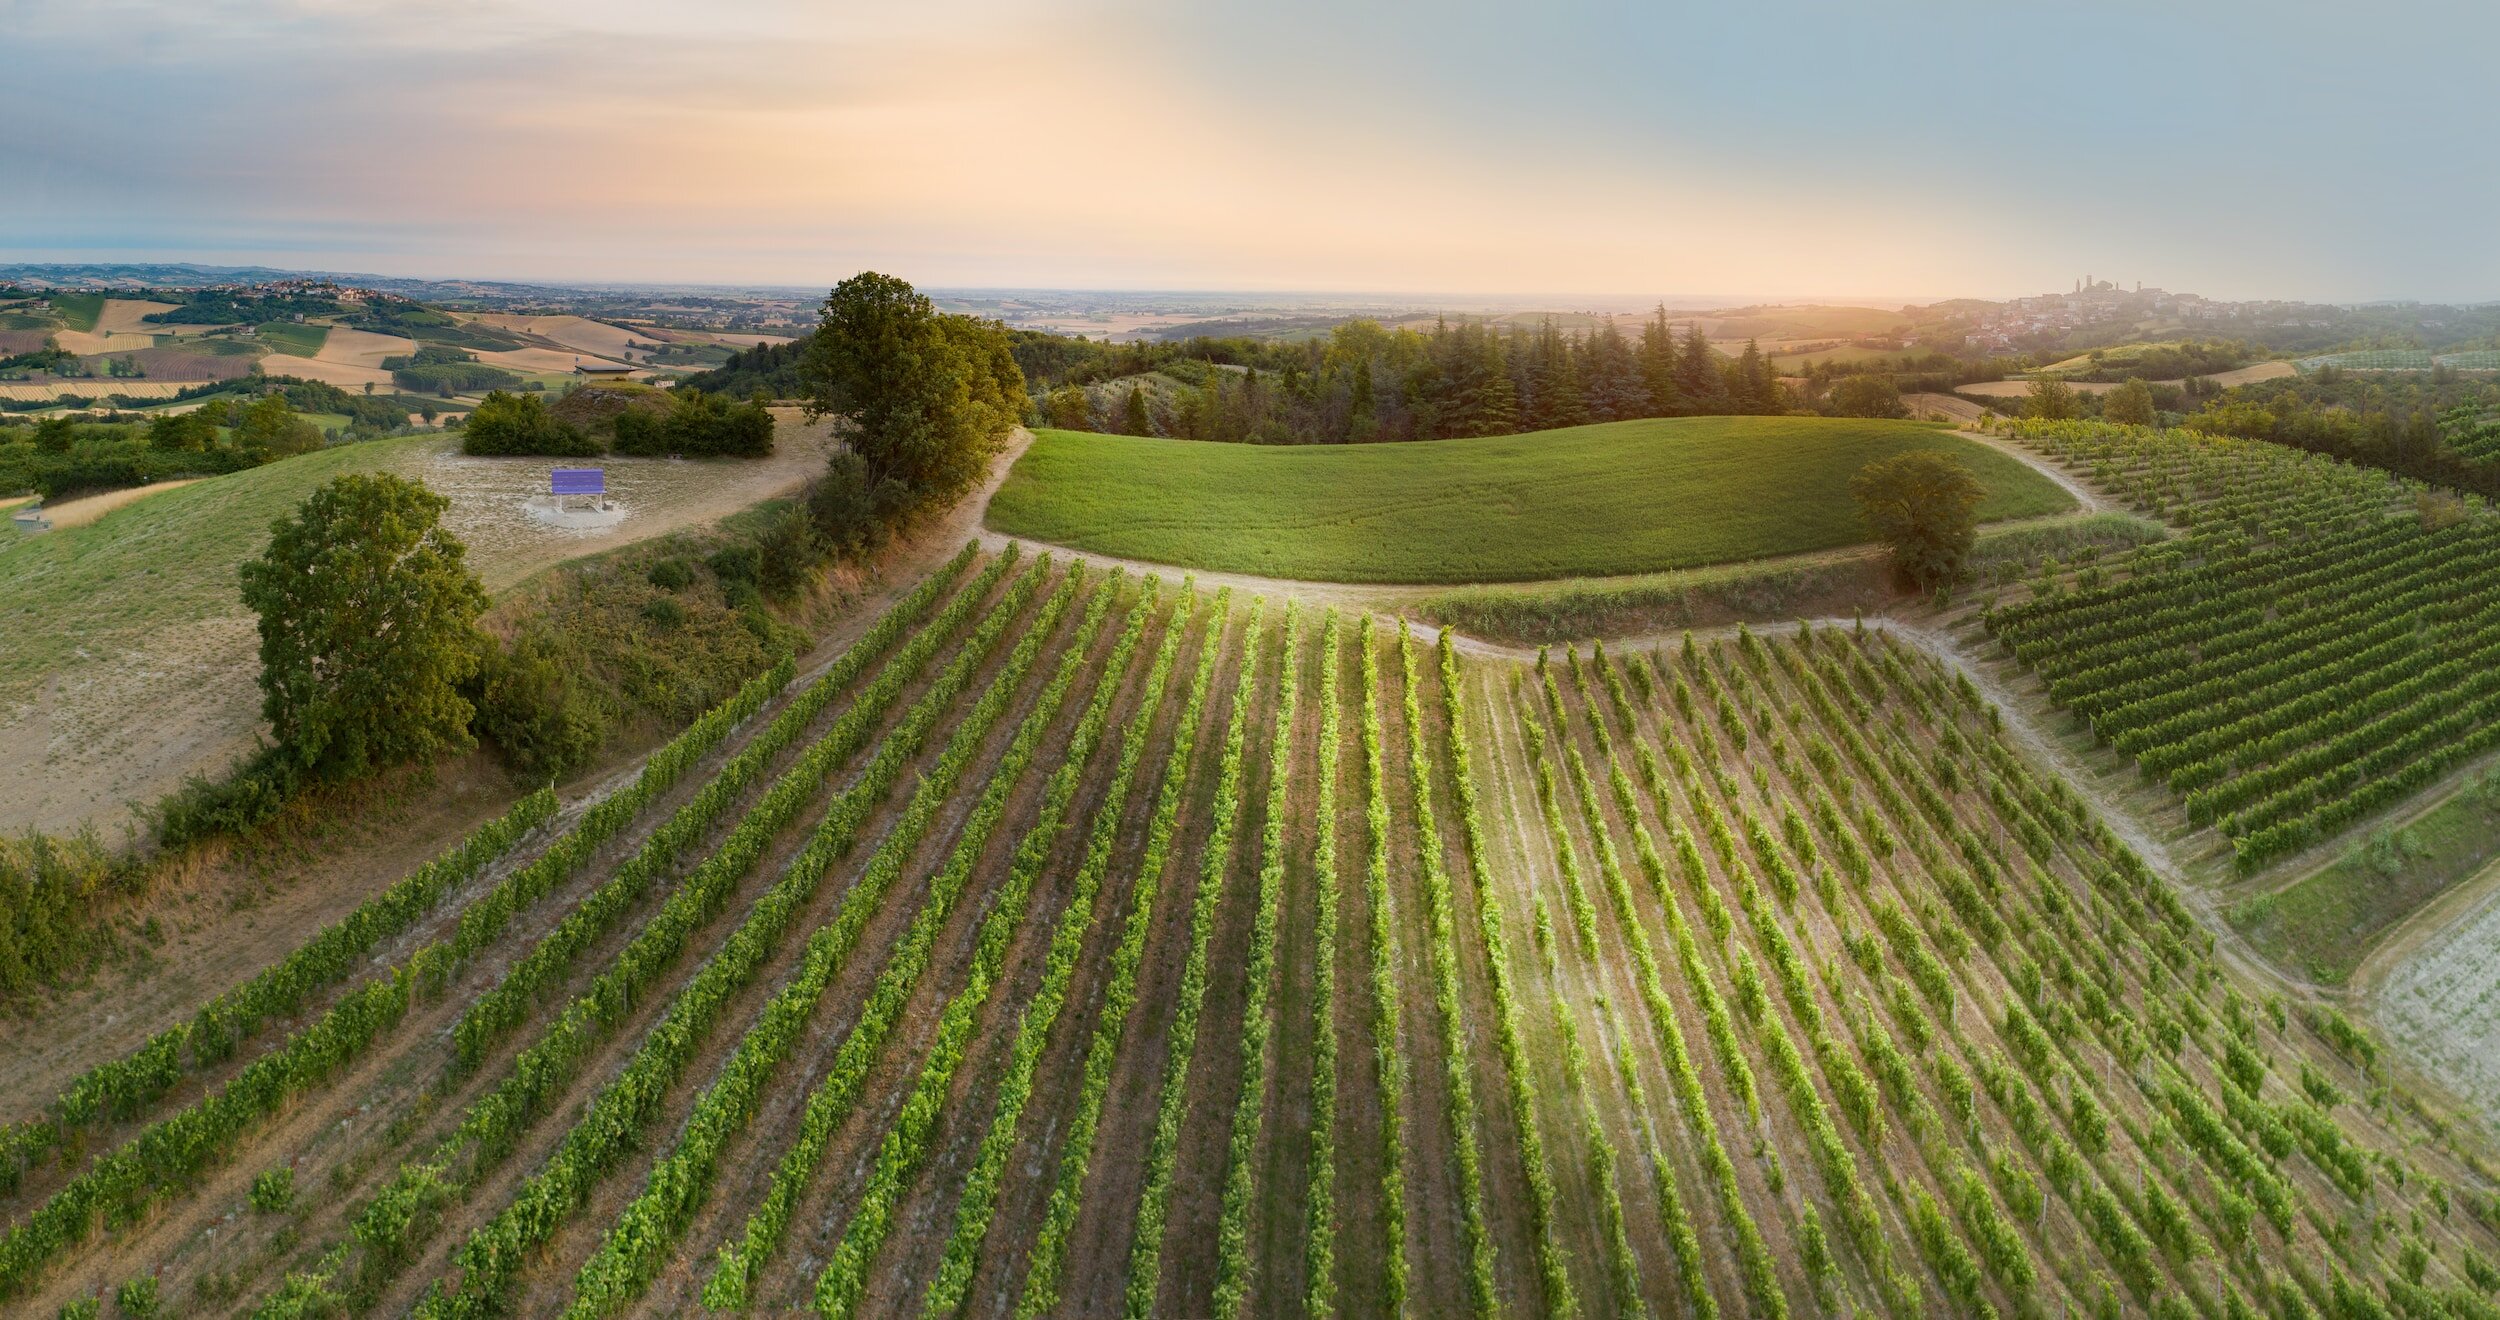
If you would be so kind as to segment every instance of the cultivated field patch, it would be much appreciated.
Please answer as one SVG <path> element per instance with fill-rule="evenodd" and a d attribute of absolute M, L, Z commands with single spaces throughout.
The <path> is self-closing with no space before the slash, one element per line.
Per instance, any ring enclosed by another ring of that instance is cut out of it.
<path fill-rule="evenodd" d="M 1846 483 L 1861 464 L 1911 449 L 1942 449 L 1966 463 L 1990 489 L 1981 517 L 1999 519 L 2055 513 L 2072 507 L 2072 497 L 2019 460 L 1921 423 L 1810 418 L 1700 418 L 1625 422 L 1515 436 L 1392 445 L 1278 447 L 1209 444 L 1085 433 L 1041 431 L 988 507 L 988 523 L 998 531 L 1126 558 L 1257 575 L 1324 581 L 1403 583 L 1502 581 L 1640 573 L 1830 548 L 1866 540 Z"/>

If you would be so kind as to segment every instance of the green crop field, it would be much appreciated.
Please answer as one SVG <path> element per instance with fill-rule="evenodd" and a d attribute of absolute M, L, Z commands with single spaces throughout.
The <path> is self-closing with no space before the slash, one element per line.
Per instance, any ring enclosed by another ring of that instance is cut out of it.
<path fill-rule="evenodd" d="M 255 332 L 258 337 L 278 353 L 307 358 L 317 355 L 325 343 L 329 327 L 288 322 L 270 322 L 258 326 Z"/>
<path fill-rule="evenodd" d="M 66 328 L 78 332 L 92 332 L 97 325 L 106 298 L 100 294 L 58 294 L 50 298 L 50 304 Z"/>
<path fill-rule="evenodd" d="M 1138 560 L 1296 579 L 1400 583 L 1512 581 L 1650 572 L 1831 548 L 1866 540 L 1846 484 L 1863 464 L 1912 449 L 1942 449 L 1967 463 L 1990 488 L 1981 516 L 1994 520 L 2055 514 L 2074 506 L 2064 490 L 2015 459 L 1920 423 L 1845 419 L 1723 417 L 1630 421 L 1523 435 L 1399 445 L 1275 448 L 1042 431 L 989 507 L 989 524 L 1002 532 Z"/>
<path fill-rule="evenodd" d="M 265 542 L 271 520 L 294 509 L 313 487 L 336 475 L 382 469 L 412 447 L 440 446 L 440 439 L 420 437 L 337 447 L 167 491 L 87 525 L 16 540 L 0 550 L 0 675 L 0 693 L 20 693 L 81 649 L 113 654 L 162 628 L 180 626 L 237 609 L 237 566 Z"/>

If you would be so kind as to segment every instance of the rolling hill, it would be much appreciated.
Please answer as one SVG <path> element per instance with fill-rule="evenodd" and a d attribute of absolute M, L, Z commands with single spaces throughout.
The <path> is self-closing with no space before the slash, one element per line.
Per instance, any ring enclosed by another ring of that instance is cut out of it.
<path fill-rule="evenodd" d="M 1264 447 L 1041 431 L 989 507 L 994 530 L 1109 555 L 1191 567 L 1305 580 L 1387 583 L 1510 581 L 1639 573 L 1832 548 L 1866 540 L 1845 485 L 1858 466 L 1911 449 L 1942 449 L 1967 463 L 1991 489 L 1981 516 L 2008 519 L 2060 513 L 2074 506 L 2071 496 L 2017 460 L 1922 423 L 1838 419 L 1729 417 L 1630 421 L 1523 435 L 1393 445 Z"/>

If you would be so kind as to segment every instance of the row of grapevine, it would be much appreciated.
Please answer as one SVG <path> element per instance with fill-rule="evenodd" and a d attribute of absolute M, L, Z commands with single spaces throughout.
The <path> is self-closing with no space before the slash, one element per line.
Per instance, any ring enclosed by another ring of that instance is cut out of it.
<path fill-rule="evenodd" d="M 1134 1320 L 1153 1315 L 1160 1282 L 1164 1233 L 1186 1093 L 1209 972 L 1209 961 L 1219 904 L 1242 811 L 1241 795 L 1242 757 L 1256 687 L 1264 601 L 1254 598 L 1248 616 L 1231 713 L 1220 752 L 1209 836 L 1204 846 L 1190 925 L 1190 941 L 1173 1018 L 1156 1111 L 1156 1123 L 1146 1157 L 1146 1176 L 1134 1219 L 1124 1287 L 1124 1314 Z"/>
<path fill-rule="evenodd" d="M 1065 1004 L 1080 956 L 1097 924 L 1095 903 L 1111 867 L 1118 831 L 1154 726 L 1170 695 L 1167 688 L 1198 598 L 1186 590 L 1165 621 L 1163 638 L 1145 681 L 1144 698 L 1123 730 L 1118 765 L 1098 807 L 1070 897 L 1051 935 L 1041 983 L 1020 1014 L 1006 1072 L 996 1088 L 997 1107 L 957 1201 L 954 1228 L 922 1306 L 926 1313 L 948 1316 L 960 1307 L 970 1286 L 975 1256 L 988 1229 L 1026 1104 L 1032 1095 L 1043 1050 Z"/>
<path fill-rule="evenodd" d="M 2076 1184 L 2084 1166 L 2051 1130 L 2040 1107 L 2005 1069 L 1982 1058 L 1980 1071 L 1990 1093 L 2008 1106 L 2027 1142 L 2043 1142 L 2046 1170 L 2063 1195 L 2072 1197 L 2133 1288 L 2150 1287 L 2151 1241 L 2201 1243 L 2204 1235 L 2183 1223 L 2177 1211 L 2179 1200 L 2158 1184 L 2148 1184 L 2140 1199 L 2129 1204 L 2124 1189 Z M 2019 1008 L 2008 1015 L 2009 1039 L 2030 1068 L 2049 1066 L 2048 1081 L 2060 1081 L 2075 1096 L 2071 1133 L 2096 1161 L 2112 1128 L 2081 1082 L 2085 1061 L 2074 1057 L 2069 1064 L 2043 1065 L 2043 1059 L 2072 1049 L 2054 1042 Z M 2226 1185 L 2246 1188 L 2265 1206 L 2280 1231 L 2289 1233 L 2289 1198 L 2274 1190 L 2277 1180 L 2214 1137 L 2220 1127 L 2205 1120 L 2190 1121 L 2196 1110 L 2183 1108 L 2176 1091 L 2170 1103 L 2174 1117 L 2202 1136 L 2190 1144 L 2223 1161 L 2213 1171 Z M 2010 794 L 2046 818 L 2061 814 L 2053 795 L 2041 793 L 2019 766 L 2005 758 L 1994 761 L 2014 782 Z M 2090 1006 L 2098 987 L 2085 986 L 2084 1025 L 2123 1056 L 2128 1048 L 2124 1022 Z M 2052 966 L 2064 966 L 2066 956 L 2041 928 L 2030 927 L 2034 915 L 2018 907 L 2006 910 L 2009 919 L 2031 930 L 2032 952 Z M 2062 1001 L 2038 998 L 2046 987 L 2025 958 L 2012 971 L 2015 980 L 2042 1009 L 2067 1019 L 2069 1011 Z M 2237 1038 L 2226 1038 L 2227 1065 L 2244 1080 L 2258 1074 Z M 2038 894 L 2048 921 L 2071 909 L 2056 888 L 2043 882 Z M 2148 905 L 2132 905 L 2130 921 L 2172 922 L 2175 909 L 2164 906 L 2157 916 Z M 2236 1192 L 2220 1197 L 2221 1224 L 2245 1223 L 2246 1209 L 2232 1211 Z M 2063 938 L 2094 946 L 2099 938 L 2077 922 L 2063 925 Z M 1991 1224 L 1975 1216 L 1971 1222 L 1973 1240 L 1987 1249 L 1996 1235 Z M 2169 940 L 2169 933 L 2161 924 L 2144 928 L 2157 942 Z M 1912 758 L 1899 758 L 1896 764 L 1911 774 L 1924 770 Z M 2223 1081 L 2223 1095 L 2239 1104 L 2237 1084 Z M 2261 1292 L 2271 1285 L 2253 1276 L 2249 1285 Z M 1948 744 L 1962 741 L 1948 728 L 1943 733 Z M 2143 1132 L 2127 1120 L 2128 1129 L 2140 1138 Z M 2091 845 L 2104 850 L 2112 846 L 2103 839 Z M 2072 1042 L 2071 1031 L 2060 1033 L 2059 1040 Z M 2183 1008 L 2193 1007 L 2193 999 L 2176 1001 Z M 2236 1030 L 2254 1030 L 2244 1019 Z M 2106 948 L 2092 956 L 2111 957 Z M 2252 1104 L 2241 1106 L 2254 1117 Z M 2144 1011 L 2158 1012 L 2147 1002 Z"/>
<path fill-rule="evenodd" d="M 1315 834 L 1312 850 L 1315 937 L 1308 1190 L 1304 1224 L 1306 1285 L 1301 1307 L 1307 1315 L 1326 1318 L 1337 1310 L 1337 1070 L 1339 1057 L 1336 1012 L 1337 927 L 1340 917 L 1337 834 L 1341 757 L 1340 627 L 1338 613 L 1332 608 L 1324 616 L 1320 641 L 1318 770 L 1315 800 Z"/>
<path fill-rule="evenodd" d="M 587 859 L 595 846 L 625 826 L 642 807 L 790 681 L 793 668 L 786 660 L 701 719 L 649 761 L 632 786 L 602 802 L 536 860 L 512 873 L 465 908 L 452 935 L 420 949 L 381 978 L 370 980 L 198 1103 L 147 1128 L 51 1196 L 29 1221 L 0 1239 L 0 1295 L 20 1285 L 49 1261 L 85 1239 L 97 1217 L 128 1218 L 161 1193 L 180 1187 L 225 1153 L 243 1129 L 333 1076 L 400 1020 L 417 996 L 442 992 L 454 968 L 496 939 L 517 914 Z M 892 625 L 875 629 L 860 650 L 865 658 L 889 644 L 944 587 L 934 580 L 891 610 Z M 308 981 L 341 951 L 338 944 L 315 941 L 322 953 L 299 964 L 290 959 L 275 979 L 254 982 L 274 997 L 309 995 L 311 987 L 282 973 L 291 965 Z M 393 917 L 414 921 L 423 890 L 404 891 L 407 906 L 387 908 L 363 927 L 376 938 Z M 247 1004 L 229 1002 L 216 1017 L 230 1046 Z M 850 676 L 846 670 L 813 688 L 830 695 Z"/>
<path fill-rule="evenodd" d="M 297 1011 L 313 994 L 348 977 L 382 943 L 430 912 L 441 898 L 516 847 L 529 832 L 553 818 L 559 805 L 551 787 L 532 792 L 441 856 L 415 870 L 246 983 L 211 1000 L 189 1020 L 155 1034 L 130 1054 L 90 1069 L 64 1090 L 43 1115 L 0 1130 L 0 1187 L 13 1188 L 33 1160 L 69 1141 L 77 1132 L 107 1121 L 131 1119 L 181 1080 L 187 1047 L 203 1062 L 228 1055 L 269 1020 Z"/>
<path fill-rule="evenodd" d="M 2363 817 L 2409 797 L 2463 760 L 2500 743 L 2500 688 L 2490 676 L 2500 652 L 2500 519 L 2487 508 L 2460 509 L 2458 518 L 2418 516 L 2411 503 L 2426 487 L 2264 443 L 2091 424 L 2019 424 L 2016 438 L 2092 473 L 2151 511 L 2189 525 L 2186 535 L 2122 555 L 2115 580 L 2076 590 L 2050 590 L 1986 611 L 1982 620 L 2012 655 L 2041 674 L 2051 695 L 2186 799 L 2191 821 L 2216 826 L 2232 843 L 2239 865 L 2249 870 L 2332 837 Z"/>
<path fill-rule="evenodd" d="M 1165 762 L 1162 782 L 1137 875 L 1137 892 L 1112 961 L 1101 1014 L 1087 1046 L 1077 1104 L 1015 1309 L 1020 1320 L 1027 1320 L 1058 1308 L 1068 1248 L 1119 1046 L 1135 1003 L 1138 970 L 1168 872 L 1175 866 L 1170 846 L 1191 776 L 1189 770 L 1229 620 L 1230 591 L 1219 592 L 1209 612 L 1197 668 Z M 933 1284 L 926 1309 L 932 1315 L 947 1315 L 963 1306 L 974 1232 L 964 1227 L 972 1202 L 969 1192 L 938 1281 Z"/>
<path fill-rule="evenodd" d="M 452 1132 L 424 1157 L 406 1161 L 352 1219 L 352 1233 L 364 1261 L 358 1273 L 371 1287 L 410 1262 L 442 1215 L 505 1157 L 578 1075 L 594 1048 L 621 1026 L 645 982 L 669 967 L 690 913 L 700 913 L 706 894 L 719 892 L 737 878 L 708 861 L 635 942 L 530 1046 L 520 1052 L 500 1082 L 467 1108 Z M 783 884 L 812 887 L 849 847 L 874 804 L 882 799 L 936 718 L 955 698 L 1030 601 L 1045 571 L 1038 565 L 1016 578 L 940 676 L 881 745 L 860 778 L 838 796 Z M 885 665 L 770 795 L 774 816 L 787 816 L 878 723 L 941 648 L 987 602 L 990 590 L 1010 569 L 1013 556 L 1002 556 Z M 776 828 L 759 818 L 739 851 L 749 854 Z"/>
<path fill-rule="evenodd" d="M 842 686 L 821 682 L 784 709 L 774 721 L 647 839 L 643 847 L 587 898 L 578 904 L 488 991 L 474 999 L 454 1028 L 455 1060 L 462 1069 L 476 1067 L 492 1045 L 524 1019 L 547 988 L 559 983 L 593 942 L 616 925 L 664 878 L 677 860 L 700 842 L 745 790 L 764 775 L 774 757 L 798 740 Z M 774 818 L 748 832 L 756 847 L 803 804 L 832 770 L 863 742 L 873 727 L 868 717 L 840 722 L 815 744 L 804 775 L 785 775 L 761 804 Z M 753 857 L 723 849 L 706 858 L 692 877 L 679 881 L 679 893 L 740 871 Z M 857 711 L 873 719 L 883 704 L 862 701 Z M 998 558 L 992 571 L 1005 573 L 1013 555 Z M 861 667 L 877 653 L 877 647 L 862 650 Z M 847 654 L 837 668 L 856 671 Z"/>
<path fill-rule="evenodd" d="M 1150 585 L 1104 664 L 1103 677 L 1045 787 L 1039 811 L 1012 853 L 1008 874 L 978 930 L 966 981 L 946 1006 L 917 1080 L 880 1145 L 866 1184 L 851 1196 L 852 1214 L 815 1286 L 812 1299 L 819 1314 L 833 1318 L 855 1314 L 867 1287 L 867 1271 L 891 1230 L 901 1196 L 922 1168 L 957 1071 L 970 1048 L 978 1017 L 1005 971 L 1011 941 L 1021 926 L 1041 926 L 1038 912 L 1026 912 L 1035 884 L 1067 819 L 1078 787 L 1095 754 L 1130 657 L 1150 617 L 1157 593 Z M 1003 763 L 993 788 L 1023 768 L 1012 750 L 1013 766 Z"/>
<path fill-rule="evenodd" d="M 1461 693 L 1463 685 L 1453 644 L 1445 631 L 1435 645 L 1443 720 L 1443 744 L 1460 833 L 1475 898 L 1476 932 L 1487 961 L 1497 1048 L 1516 1125 L 1519 1153 L 1528 1183 L 1530 1226 L 1535 1233 L 1543 1300 L 1549 1311 L 1560 1316 L 1575 1313 L 1579 1303 L 1566 1269 L 1555 1223 L 1557 1193 L 1534 1101 L 1529 1061 L 1525 1057 L 1509 942 L 1493 881 L 1494 874 L 1479 808 Z M 1410 686 L 1415 676 L 1411 642 L 1403 637 Z"/>
<path fill-rule="evenodd" d="M 1260 864 L 1245 966 L 1246 990 L 1241 1039 L 1241 1078 L 1229 1132 L 1220 1197 L 1214 1310 L 1222 1320 L 1236 1320 L 1247 1302 L 1250 1284 L 1249 1223 L 1256 1171 L 1254 1163 L 1274 1068 L 1273 1053 L 1277 926 L 1281 916 L 1286 860 L 1284 838 L 1292 780 L 1292 739 L 1299 694 L 1299 615 L 1290 601 L 1284 619 L 1260 848 Z"/>
<path fill-rule="evenodd" d="M 1409 1271 L 1406 1248 L 1407 1185 L 1404 1166 L 1404 1103 L 1409 1077 L 1397 1024 L 1402 992 L 1397 967 L 1395 932 L 1399 926 L 1389 881 L 1390 808 L 1385 779 L 1378 648 L 1372 615 L 1365 615 L 1358 636 L 1366 827 L 1365 893 L 1369 916 L 1365 932 L 1371 994 L 1369 1022 L 1374 1040 L 1374 1063 L 1381 1108 L 1381 1213 L 1385 1243 L 1382 1263 L 1383 1309 L 1402 1315 L 1408 1299 Z"/>
<path fill-rule="evenodd" d="M 1788 1316 L 1788 1299 L 1779 1284 L 1776 1265 L 1721 1136 L 1714 1110 L 1686 1042 L 1674 1002 L 1667 993 L 1647 928 L 1636 913 L 1627 885 L 1609 885 L 1617 933 L 1630 958 L 1634 980 L 1688 1131 L 1709 1177 L 1724 1231 L 1731 1237 L 1749 1305 L 1764 1316 Z M 1578 850 L 1563 813 L 1546 732 L 1532 701 L 1513 692 L 1512 709 L 1523 738 L 1548 843 L 1567 888 L 1584 887 Z M 1761 1114 L 1749 1067 L 1734 1046 L 1724 1009 L 1711 991 L 1701 1001 L 1723 1077 L 1750 1124 L 1760 1125 Z M 1683 958 L 1689 988 L 1707 993 L 1707 979 L 1695 981 L 1698 953 L 1670 889 L 1658 894 Z M 1663 1203 L 1680 1207 L 1672 1166 L 1653 1149 L 1651 1166 L 1659 1172 Z M 1637 1068 L 1622 1067 L 1626 1089 L 1638 1099 L 1641 1095 Z M 1692 1277 L 1701 1271 L 1697 1260 L 1683 1266 L 1690 1296 Z M 1602 832 L 1591 836 L 1596 846 L 1611 846 Z M 1687 836 L 1684 850 L 1700 865 Z"/>
<path fill-rule="evenodd" d="M 1425 915 L 1435 1008 L 1444 1052 L 1447 1118 L 1452 1132 L 1467 1257 L 1466 1276 L 1470 1303 L 1478 1316 L 1496 1313 L 1495 1248 L 1487 1221 L 1471 1063 L 1469 1059 L 1455 931 L 1455 902 L 1431 793 L 1430 759 L 1418 691 L 1419 667 L 1412 638 L 1402 621 L 1398 637 L 1402 677 L 1403 732 L 1409 756 L 1408 769 L 1426 907 Z"/>
<path fill-rule="evenodd" d="M 374 949 L 427 916 L 445 896 L 519 843 L 525 833 L 555 816 L 556 803 L 551 789 L 531 794 L 447 853 L 403 878 L 241 986 L 212 999 L 186 1022 L 157 1033 L 128 1055 L 91 1068 L 66 1087 L 45 1115 L 0 1130 L 0 1178 L 12 1187 L 32 1159 L 103 1122 L 133 1118 L 176 1085 L 189 1069 L 223 1061 L 271 1020 L 294 1013 L 316 993 L 354 974 Z M 432 980 L 446 979 L 455 965 L 497 938 L 513 916 L 559 883 L 706 753 L 788 684 L 795 671 L 787 660 L 753 679 L 652 756 L 634 783 L 596 805 L 536 860 L 513 873 L 464 910 L 455 936 L 431 951 L 423 964 Z M 923 607 L 962 561 L 958 561 L 896 608 Z"/>
<path fill-rule="evenodd" d="M 759 974 L 816 887 L 813 878 L 772 892 L 670 1004 L 620 1074 L 601 1089 L 544 1166 L 528 1177 L 502 1212 L 460 1244 L 458 1289 L 431 1295 L 420 1314 L 435 1318 L 497 1311 L 528 1253 L 574 1216 L 595 1187 L 636 1144 L 666 1093 L 704 1043 L 731 996 Z M 905 811 L 843 904 L 843 917 L 858 921 L 821 928 L 808 945 L 808 963 L 750 1034 L 796 1035 L 810 1006 L 845 960 L 866 914 L 847 900 L 882 893 L 889 880 L 928 830 L 1047 644 L 1063 616 L 1085 596 L 1085 617 L 1062 665 L 1014 741 L 1027 759 L 1083 663 L 1088 637 L 1102 625 L 1113 592 L 1086 585 L 1082 572 L 1068 572 L 975 706 L 955 729 L 934 767 L 924 771 Z M 1000 808 L 1023 763 L 1002 772 L 966 827 L 958 854 L 980 855 Z M 971 863 L 953 864 L 929 888 L 940 921 L 962 886 Z M 894 994 L 878 995 L 853 1034 L 858 1039 Z M 720 1119 L 689 1130 L 712 1134 Z"/>

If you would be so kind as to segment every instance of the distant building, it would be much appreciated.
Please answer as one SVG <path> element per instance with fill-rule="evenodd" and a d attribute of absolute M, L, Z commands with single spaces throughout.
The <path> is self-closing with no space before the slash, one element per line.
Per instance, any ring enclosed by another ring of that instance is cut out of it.
<path fill-rule="evenodd" d="M 574 368 L 576 374 L 592 376 L 623 376 L 637 369 L 629 365 L 600 361 L 584 361 L 577 358 Z"/>

